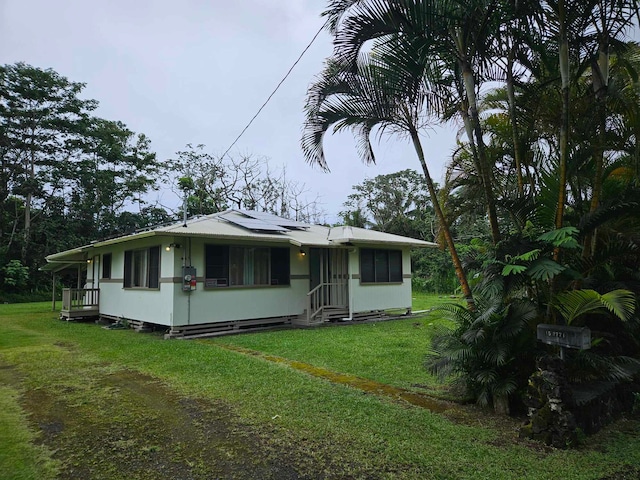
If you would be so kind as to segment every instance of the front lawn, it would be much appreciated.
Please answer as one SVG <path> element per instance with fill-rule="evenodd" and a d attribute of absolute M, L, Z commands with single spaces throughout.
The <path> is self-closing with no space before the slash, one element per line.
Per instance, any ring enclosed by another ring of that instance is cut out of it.
<path fill-rule="evenodd" d="M 282 330 L 258 333 L 219 337 L 208 341 L 215 343 L 234 345 L 303 362 L 338 372 L 364 377 L 371 380 L 399 387 L 428 392 L 435 394 L 442 391 L 441 387 L 423 366 L 425 355 L 429 349 L 432 327 L 440 321 L 431 315 L 418 319 L 407 319 L 350 325 L 334 325 L 308 329 Z"/>
<path fill-rule="evenodd" d="M 0 450 L 32 452 L 26 457 L 0 456 L 0 478 L 52 478 L 56 470 L 65 478 L 116 478 L 175 478 L 177 471 L 190 478 L 251 478 L 233 467 L 251 464 L 265 478 L 558 479 L 631 478 L 640 462 L 639 422 L 629 418 L 588 439 L 580 450 L 560 451 L 516 440 L 517 423 L 474 410 L 456 419 L 404 403 L 319 379 L 286 365 L 218 347 L 219 343 L 251 344 L 251 348 L 400 386 L 427 384 L 433 380 L 420 368 L 434 318 L 306 330 L 279 331 L 202 341 L 164 341 L 160 335 L 101 329 L 94 324 L 59 322 L 47 303 L 27 308 L 0 304 L 0 367 L 8 387 L 1 389 Z M 214 471 L 214 454 L 229 464 L 230 473 Z"/>
<path fill-rule="evenodd" d="M 219 337 L 211 342 L 238 346 L 307 363 L 334 371 L 362 377 L 394 386 L 446 397 L 448 392 L 423 366 L 426 353 L 429 349 L 433 326 L 443 323 L 435 314 L 425 313 L 422 317 L 351 325 L 336 324 L 310 329 L 301 329 Z M 413 311 L 429 310 L 443 303 L 459 302 L 458 298 L 413 292 Z"/>

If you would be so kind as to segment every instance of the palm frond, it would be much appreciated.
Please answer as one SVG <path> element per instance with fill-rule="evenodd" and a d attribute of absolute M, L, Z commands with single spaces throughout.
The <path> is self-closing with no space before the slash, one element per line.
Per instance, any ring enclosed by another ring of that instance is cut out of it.
<path fill-rule="evenodd" d="M 600 299 L 603 305 L 612 313 L 622 320 L 625 321 L 629 320 L 634 314 L 636 309 L 636 301 L 635 296 L 631 291 L 619 289 L 617 290 L 611 291 L 601 295 Z"/>
<path fill-rule="evenodd" d="M 552 305 L 562 316 L 569 326 L 578 318 L 589 313 L 603 313 L 608 311 L 614 314 L 615 316 L 624 321 L 628 320 L 635 313 L 635 295 L 631 292 L 627 290 L 615 290 L 602 295 L 594 290 L 584 289 L 569 291 L 558 293 L 552 301 Z"/>

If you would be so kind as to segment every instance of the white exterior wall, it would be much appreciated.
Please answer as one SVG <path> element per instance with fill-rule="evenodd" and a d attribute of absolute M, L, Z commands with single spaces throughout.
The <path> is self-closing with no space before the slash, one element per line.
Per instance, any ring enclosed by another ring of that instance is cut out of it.
<path fill-rule="evenodd" d="M 400 308 L 411 308 L 412 303 L 411 272 L 410 248 L 402 248 L 402 257 L 403 283 L 382 284 L 362 284 L 359 277 L 360 273 L 360 248 L 355 252 L 349 254 L 349 270 L 352 276 L 357 273 L 358 279 L 351 278 L 350 283 L 353 290 L 351 295 L 353 312 L 362 312 L 374 310 L 380 310 Z M 398 250 L 400 248 L 389 247 L 379 245 L 361 246 L 361 248 L 392 249 Z"/>
<path fill-rule="evenodd" d="M 259 244 L 239 241 L 216 241 L 194 237 L 191 241 L 191 254 L 186 263 L 195 267 L 198 281 L 196 291 L 183 292 L 181 282 L 173 285 L 175 298 L 173 309 L 173 325 L 177 326 L 184 325 L 296 315 L 302 314 L 306 307 L 306 295 L 309 289 L 308 268 L 308 258 L 300 255 L 299 248 L 293 247 L 286 243 L 260 243 L 259 245 L 274 247 L 290 247 L 290 285 L 266 286 L 214 287 L 204 288 L 205 262 L 204 256 L 205 244 L 241 245 L 254 246 Z M 181 276 L 181 259 L 177 255 L 175 267 L 177 276 Z M 183 247 L 183 254 L 188 254 L 188 240 Z"/>
<path fill-rule="evenodd" d="M 175 250 L 168 252 L 164 249 L 169 243 L 174 242 L 172 238 L 156 236 L 102 248 L 98 250 L 98 254 L 112 253 L 111 279 L 98 279 L 97 283 L 100 289 L 100 314 L 119 317 L 164 325 L 170 325 L 173 311 L 173 283 L 166 280 L 173 278 L 174 274 L 173 266 Z M 124 251 L 142 248 L 160 246 L 160 289 L 138 288 L 124 288 Z M 102 264 L 100 270 L 100 278 L 102 275 Z"/>
<path fill-rule="evenodd" d="M 100 265 L 89 267 L 87 285 L 100 287 L 100 314 L 127 318 L 161 325 L 174 326 L 285 316 L 301 315 L 307 307 L 307 294 L 310 288 L 308 256 L 302 256 L 298 247 L 283 243 L 253 243 L 238 241 L 215 241 L 203 238 L 186 238 L 154 236 L 133 241 L 106 246 L 96 250 L 96 255 L 100 255 Z M 290 247 L 290 285 L 204 288 L 205 263 L 204 254 L 206 244 L 214 243 L 229 245 L 261 245 L 273 247 Z M 348 257 L 350 278 L 349 285 L 353 312 L 411 307 L 410 248 L 402 248 L 403 282 L 395 284 L 361 284 L 359 277 L 360 269 L 360 248 L 350 247 Z M 124 288 L 124 250 L 144 248 L 160 245 L 160 289 L 136 288 Z M 185 293 L 182 289 L 182 263 L 196 267 L 197 287 L 195 291 Z M 111 279 L 102 279 L 102 257 L 104 253 L 112 253 Z M 171 243 L 179 243 L 180 247 L 167 252 L 165 248 Z M 380 245 L 371 245 L 364 248 L 388 248 Z M 99 270 L 96 281 L 92 277 L 95 270 Z"/>

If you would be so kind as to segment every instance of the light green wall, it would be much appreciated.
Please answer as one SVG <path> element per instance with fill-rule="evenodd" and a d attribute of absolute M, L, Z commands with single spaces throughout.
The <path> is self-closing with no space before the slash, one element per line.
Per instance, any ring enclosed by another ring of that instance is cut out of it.
<path fill-rule="evenodd" d="M 100 290 L 100 313 L 107 315 L 128 318 L 167 326 L 206 323 L 303 314 L 306 308 L 307 294 L 309 290 L 309 269 L 308 256 L 301 256 L 299 247 L 290 246 L 291 281 L 289 286 L 236 287 L 204 288 L 204 245 L 217 242 L 208 239 L 194 238 L 189 242 L 187 238 L 154 236 L 97 249 L 96 254 L 112 253 L 112 281 L 98 279 Z M 349 278 L 353 312 L 395 308 L 409 308 L 411 304 L 411 278 L 404 278 L 402 283 L 396 284 L 362 285 L 359 279 Z M 124 250 L 150 247 L 160 245 L 161 280 L 159 289 L 123 289 Z M 183 262 L 196 268 L 198 282 L 196 290 L 189 293 L 183 291 L 181 282 Z M 359 249 L 352 246 L 349 250 L 349 271 L 352 276 L 359 273 Z M 407 247 L 403 251 L 403 274 L 410 274 L 410 251 Z M 257 245 L 249 242 L 221 241 L 217 243 L 228 245 Z M 283 247 L 287 243 L 263 243 L 264 246 Z M 171 243 L 180 244 L 180 248 L 173 248 L 168 252 L 164 249 Z M 98 268 L 88 268 L 88 285 L 92 282 L 91 274 Z M 365 248 L 381 248 L 380 245 L 370 245 Z"/>
<path fill-rule="evenodd" d="M 352 308 L 354 312 L 374 310 L 382 310 L 396 308 L 410 308 L 412 303 L 411 292 L 411 278 L 403 278 L 403 282 L 396 284 L 361 284 L 360 279 L 351 279 L 351 287 L 353 287 L 352 298 L 353 303 Z M 402 248 L 403 268 L 403 274 L 411 274 L 410 248 Z M 360 273 L 359 256 L 359 251 L 349 255 L 349 271 Z M 385 248 L 378 245 L 374 245 L 364 246 L 360 248 Z"/>
<path fill-rule="evenodd" d="M 205 288 L 202 279 L 205 273 L 204 256 L 205 244 L 257 245 L 249 242 L 217 242 L 194 237 L 191 242 L 190 258 L 188 242 L 184 246 L 183 253 L 196 269 L 198 279 L 197 290 L 188 293 L 183 292 L 180 284 L 174 284 L 175 303 L 173 313 L 174 325 L 179 325 L 218 322 L 257 318 L 263 318 L 302 314 L 306 307 L 306 294 L 309 289 L 309 278 L 298 279 L 292 278 L 288 286 L 235 287 Z M 290 247 L 290 264 L 292 276 L 308 274 L 308 258 L 300 255 L 299 248 Z M 287 243 L 263 243 L 259 245 L 274 247 L 287 247 Z M 175 276 L 181 275 L 181 263 L 177 265 L 179 273 Z"/>
<path fill-rule="evenodd" d="M 112 253 L 111 281 L 98 279 L 98 284 L 100 288 L 100 314 L 144 321 L 164 325 L 170 325 L 173 312 L 173 284 L 161 282 L 159 289 L 133 288 L 123 289 L 124 259 L 124 250 L 160 246 L 160 278 L 173 277 L 174 273 L 173 263 L 175 251 L 166 252 L 165 248 L 169 243 L 174 242 L 172 238 L 156 236 L 100 248 L 97 254 Z M 102 276 L 102 266 L 99 274 Z"/>

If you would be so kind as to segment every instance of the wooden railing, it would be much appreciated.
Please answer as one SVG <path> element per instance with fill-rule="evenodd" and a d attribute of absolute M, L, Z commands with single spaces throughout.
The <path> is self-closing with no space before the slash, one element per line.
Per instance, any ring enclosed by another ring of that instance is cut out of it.
<path fill-rule="evenodd" d="M 62 294 L 62 311 L 67 312 L 83 310 L 99 310 L 99 289 L 95 288 L 85 289 L 71 288 L 69 289 L 63 289 Z"/>
<path fill-rule="evenodd" d="M 310 325 L 315 320 L 317 316 L 322 314 L 323 309 L 328 306 L 348 306 L 348 291 L 346 282 L 335 282 L 333 283 L 321 283 L 318 285 L 307 294 L 307 321 Z"/>

